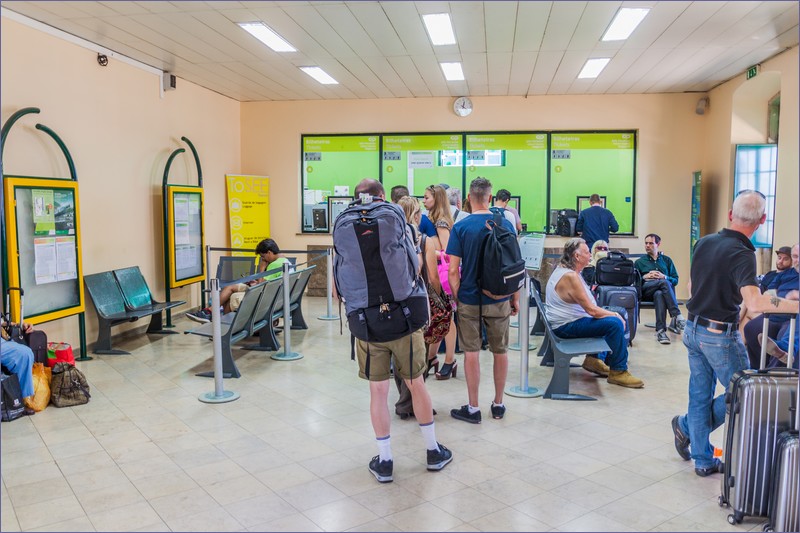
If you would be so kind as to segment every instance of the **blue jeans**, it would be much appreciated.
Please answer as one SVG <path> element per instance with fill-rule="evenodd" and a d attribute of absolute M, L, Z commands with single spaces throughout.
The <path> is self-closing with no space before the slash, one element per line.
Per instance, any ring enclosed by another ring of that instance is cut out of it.
<path fill-rule="evenodd" d="M 724 385 L 726 393 L 733 373 L 749 368 L 747 352 L 737 328 L 717 333 L 711 332 L 707 327 L 695 325 L 694 321 L 688 321 L 683 334 L 683 342 L 687 349 L 690 372 L 688 414 L 679 419 L 680 427 L 689 437 L 691 444 L 691 456 L 695 463 L 695 468 L 708 468 L 714 466 L 713 447 L 709 440 L 710 433 L 724 423 L 726 414 L 725 393 L 713 398 L 717 378 Z"/>
<path fill-rule="evenodd" d="M 605 317 L 600 319 L 585 317 L 563 325 L 553 330 L 556 335 L 565 338 L 598 337 L 603 337 L 611 349 L 605 359 L 605 363 L 609 366 L 611 370 L 620 371 L 627 370 L 627 362 L 628 358 L 627 343 L 624 337 L 624 326 L 618 318 L 612 317 Z"/>
<path fill-rule="evenodd" d="M 34 390 L 32 374 L 32 367 L 34 360 L 34 355 L 32 351 L 28 346 L 0 338 L 0 352 L 2 353 L 1 362 L 9 371 L 17 375 L 23 397 L 27 397 L 34 394 Z"/>

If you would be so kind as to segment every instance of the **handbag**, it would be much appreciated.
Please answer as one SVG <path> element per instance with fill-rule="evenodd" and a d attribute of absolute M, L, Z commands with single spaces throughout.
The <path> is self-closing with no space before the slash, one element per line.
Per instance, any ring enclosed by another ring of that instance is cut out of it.
<path fill-rule="evenodd" d="M 52 368 L 58 363 L 61 362 L 69 363 L 74 365 L 75 361 L 71 345 L 63 342 L 61 343 L 49 342 L 47 346 L 48 354 L 48 366 Z"/>
<path fill-rule="evenodd" d="M 423 261 L 422 270 L 422 276 L 427 288 L 430 311 L 430 319 L 424 333 L 424 342 L 429 345 L 440 343 L 449 332 L 452 319 L 452 315 L 453 309 L 451 296 L 445 292 L 440 293 L 435 290 L 429 282 L 427 268 L 425 261 L 425 252 L 426 240 L 424 234 L 421 244 Z"/>

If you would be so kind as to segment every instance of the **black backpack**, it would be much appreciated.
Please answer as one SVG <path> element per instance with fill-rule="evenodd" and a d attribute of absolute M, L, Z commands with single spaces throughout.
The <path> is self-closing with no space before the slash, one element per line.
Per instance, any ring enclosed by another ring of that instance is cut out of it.
<path fill-rule="evenodd" d="M 520 248 L 514 232 L 502 226 L 504 216 L 500 213 L 494 213 L 494 218 L 485 223 L 490 231 L 483 239 L 480 250 L 477 273 L 477 284 L 482 293 L 494 299 L 502 299 L 519 291 L 523 284 L 526 275 L 525 262 L 522 258 Z"/>
<path fill-rule="evenodd" d="M 623 253 L 610 251 L 607 256 L 598 260 L 596 264 L 595 278 L 597 285 L 626 286 L 633 286 L 637 285 L 637 271 L 632 260 L 628 259 Z"/>
<path fill-rule="evenodd" d="M 21 389 L 17 375 L 12 373 L 8 375 L 3 372 L 0 376 L 2 383 L 2 393 L 0 403 L 0 411 L 2 421 L 12 421 L 25 415 L 25 407 L 23 400 Z"/>
<path fill-rule="evenodd" d="M 556 225 L 556 233 L 560 236 L 571 237 L 576 235 L 576 227 L 578 216 L 578 212 L 573 209 L 562 209 L 558 211 Z"/>

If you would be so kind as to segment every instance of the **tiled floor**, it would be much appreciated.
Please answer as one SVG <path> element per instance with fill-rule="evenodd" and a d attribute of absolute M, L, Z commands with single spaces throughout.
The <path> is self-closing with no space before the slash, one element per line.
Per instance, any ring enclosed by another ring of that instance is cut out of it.
<path fill-rule="evenodd" d="M 239 400 L 215 406 L 199 402 L 198 395 L 214 390 L 213 380 L 194 376 L 197 371 L 211 369 L 212 343 L 194 335 L 130 336 L 114 342 L 133 353 L 128 356 L 95 356 L 95 360 L 78 364 L 92 384 L 90 404 L 61 410 L 51 406 L 41 413 L 2 426 L 2 531 L 664 531 L 698 531 L 759 530 L 763 521 L 749 520 L 735 528 L 726 522 L 727 511 L 718 507 L 719 477 L 699 478 L 674 450 L 669 419 L 686 409 L 687 369 L 685 350 L 677 337 L 670 347 L 657 344 L 651 330 L 641 326 L 629 359 L 632 372 L 646 381 L 644 390 L 630 390 L 608 384 L 579 369 L 572 369 L 572 390 L 596 396 L 597 402 L 572 402 L 506 397 L 507 416 L 498 422 L 487 415 L 492 394 L 490 354 L 483 353 L 481 396 L 485 422 L 476 426 L 449 418 L 449 409 L 467 402 L 464 375 L 448 381 L 428 381 L 435 409 L 437 438 L 454 451 L 454 461 L 439 473 L 426 472 L 423 442 L 416 422 L 393 419 L 394 483 L 382 485 L 366 470 L 369 459 L 377 453 L 368 413 L 368 388 L 350 357 L 349 336 L 339 336 L 339 323 L 315 319 L 327 310 L 323 298 L 306 298 L 304 304 L 309 330 L 292 332 L 292 349 L 305 357 L 292 363 L 272 360 L 269 353 L 234 349 L 242 378 L 225 380 L 225 387 L 242 394 Z M 545 388 L 551 374 L 531 352 L 530 386 Z M 510 352 L 509 386 L 519 384 L 519 352 Z M 195 324 L 181 317 L 176 319 L 177 330 L 188 330 Z M 652 311 L 643 311 L 643 322 L 652 321 Z M 719 447 L 722 429 L 711 436 Z"/>

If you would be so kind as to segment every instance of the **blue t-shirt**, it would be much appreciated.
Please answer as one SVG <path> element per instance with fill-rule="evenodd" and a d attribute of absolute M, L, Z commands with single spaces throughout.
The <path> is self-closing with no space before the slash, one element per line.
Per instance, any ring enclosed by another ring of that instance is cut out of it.
<path fill-rule="evenodd" d="M 585 240 L 590 249 L 595 241 L 600 240 L 609 241 L 609 232 L 618 232 L 619 226 L 612 212 L 609 210 L 598 205 L 596 205 L 580 211 L 576 225 L 576 231 L 581 233 L 582 238 Z"/>
<path fill-rule="evenodd" d="M 473 214 L 454 224 L 446 251 L 450 255 L 461 258 L 461 276 L 460 285 L 457 297 L 460 302 L 470 305 L 490 304 L 508 300 L 509 296 L 500 300 L 496 300 L 482 294 L 477 285 L 477 276 L 478 258 L 483 238 L 489 233 L 485 223 L 493 218 L 493 214 Z M 503 218 L 502 226 L 513 232 L 514 227 L 507 219 Z"/>
<path fill-rule="evenodd" d="M 434 225 L 426 214 L 422 214 L 419 226 L 420 234 L 424 234 L 430 237 L 436 237 L 437 235 L 436 229 Z"/>

